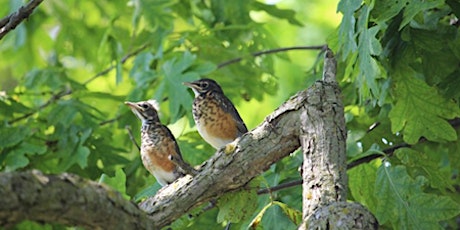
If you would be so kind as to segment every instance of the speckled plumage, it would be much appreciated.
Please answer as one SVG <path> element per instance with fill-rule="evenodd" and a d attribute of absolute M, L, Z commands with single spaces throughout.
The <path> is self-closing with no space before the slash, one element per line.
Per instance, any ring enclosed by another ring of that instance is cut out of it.
<path fill-rule="evenodd" d="M 233 104 L 224 94 L 222 89 L 214 80 L 208 79 L 201 79 L 196 81 L 184 84 L 192 89 L 196 95 L 193 104 L 193 115 L 198 131 L 205 141 L 216 149 L 218 149 L 228 144 L 248 131 L 246 126 Z"/>
<path fill-rule="evenodd" d="M 147 101 L 135 102 L 137 103 L 129 102 L 124 103 L 129 106 L 135 115 L 142 121 L 141 134 L 141 157 L 144 167 L 153 175 L 162 186 L 169 184 L 186 173 L 194 174 L 197 172 L 183 160 L 180 150 L 174 137 L 169 129 L 161 123 L 158 117 L 157 110 L 152 102 Z"/>

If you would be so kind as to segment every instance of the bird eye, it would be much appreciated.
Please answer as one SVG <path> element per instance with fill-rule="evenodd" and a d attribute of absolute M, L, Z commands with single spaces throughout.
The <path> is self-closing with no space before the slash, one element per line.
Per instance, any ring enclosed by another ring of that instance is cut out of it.
<path fill-rule="evenodd" d="M 140 106 L 145 109 L 149 108 L 148 107 L 148 105 L 144 103 L 145 104 L 141 104 Z"/>
<path fill-rule="evenodd" d="M 201 84 L 201 88 L 205 89 L 208 88 L 209 85 L 208 82 L 202 82 Z"/>

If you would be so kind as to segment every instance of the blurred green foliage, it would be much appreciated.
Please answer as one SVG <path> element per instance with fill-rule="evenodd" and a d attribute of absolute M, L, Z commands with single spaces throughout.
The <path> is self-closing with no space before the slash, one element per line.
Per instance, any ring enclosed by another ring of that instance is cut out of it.
<path fill-rule="evenodd" d="M 349 171 L 349 199 L 362 203 L 376 216 L 383 229 L 457 229 L 460 210 L 459 180 L 460 158 L 458 126 L 452 126 L 448 121 L 459 116 L 460 80 L 459 76 L 460 42 L 458 31 L 459 2 L 451 0 L 403 0 L 279 1 L 227 1 L 219 0 L 199 1 L 133 0 L 69 1 L 47 0 L 42 3 L 30 17 L 0 41 L 0 160 L 0 171 L 38 169 L 46 173 L 69 172 L 111 185 L 127 198 L 137 201 L 155 194 L 160 187 L 142 166 L 137 149 L 128 136 L 129 129 L 139 142 L 139 122 L 122 102 L 155 99 L 161 102 L 160 118 L 176 136 L 185 159 L 193 165 L 201 164 L 215 152 L 197 133 L 191 115 L 192 93 L 181 83 L 204 77 L 216 79 L 235 104 L 250 129 L 255 127 L 272 111 L 295 92 L 306 88 L 321 76 L 321 57 L 317 51 L 297 51 L 252 57 L 250 53 L 289 46 L 328 44 L 337 55 L 339 62 L 338 79 L 342 88 L 348 132 L 347 155 L 350 161 L 375 153 L 383 155 L 383 151 L 403 143 L 412 145 L 397 150 L 393 155 L 359 165 Z M 226 194 L 217 207 L 204 213 L 199 208 L 171 224 L 174 229 L 222 228 L 231 220 L 233 229 L 295 229 L 299 222 L 303 191 L 300 186 L 256 196 L 257 189 L 274 186 L 301 178 L 298 169 L 303 159 L 299 151 L 271 166 L 268 171 L 252 182 L 250 190 Z M 0 16 L 5 16 L 19 8 L 25 1 L 1 0 Z M 18 225 L 18 229 L 50 229 L 63 227 L 25 222 Z M 220 68 L 219 64 L 240 57 L 240 62 Z M 377 122 L 378 126 L 370 132 L 368 127 Z"/>

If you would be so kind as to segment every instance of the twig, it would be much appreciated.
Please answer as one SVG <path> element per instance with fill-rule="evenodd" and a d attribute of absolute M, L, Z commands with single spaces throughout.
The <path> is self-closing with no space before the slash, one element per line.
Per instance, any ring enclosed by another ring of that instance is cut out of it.
<path fill-rule="evenodd" d="M 255 57 L 267 54 L 289 51 L 294 50 L 323 50 L 327 48 L 327 45 L 321 45 L 319 46 L 301 46 L 287 47 L 274 49 L 252 53 L 251 56 Z M 242 58 L 244 57 L 240 57 L 232 59 L 218 64 L 217 68 L 221 68 L 226 66 L 232 64 L 239 62 L 244 59 Z"/>
<path fill-rule="evenodd" d="M 136 55 L 145 49 L 149 46 L 149 43 L 143 45 L 142 46 L 130 53 L 129 53 L 123 57 L 120 61 L 121 64 L 124 64 L 127 60 Z M 111 65 L 111 66 L 103 70 L 87 80 L 82 84 L 85 85 L 86 85 L 99 77 L 107 74 L 117 66 L 115 65 Z"/>
<path fill-rule="evenodd" d="M 132 131 L 131 127 L 127 125 L 126 127 L 125 125 L 125 129 L 129 132 L 128 133 L 130 139 L 135 145 L 140 152 L 140 148 L 141 149 L 139 145 L 136 141 L 132 132 Z"/>
<path fill-rule="evenodd" d="M 107 124 L 112 123 L 116 121 L 120 118 L 120 115 L 119 115 L 114 118 L 100 122 L 99 125 L 102 126 Z"/>
<path fill-rule="evenodd" d="M 55 94 L 52 95 L 50 99 L 33 111 L 32 111 L 14 119 L 11 120 L 7 123 L 10 125 L 14 123 L 27 118 L 31 116 L 41 110 L 50 105 L 61 98 L 72 93 L 72 91 L 70 88 L 66 87 L 66 89 L 64 89 Z"/>
<path fill-rule="evenodd" d="M 22 6 L 15 12 L 11 14 L 0 20 L 0 40 L 8 33 L 17 27 L 23 20 L 27 18 L 32 14 L 34 10 L 43 0 L 32 0 L 24 6 Z"/>
<path fill-rule="evenodd" d="M 261 189 L 257 191 L 257 193 L 258 195 L 265 194 L 277 191 L 288 188 L 300 185 L 302 184 L 302 180 L 294 180 L 296 181 L 292 181 L 280 184 L 279 185 L 268 188 Z"/>
<path fill-rule="evenodd" d="M 27 118 L 31 116 L 42 109 L 46 108 L 48 106 L 54 102 L 67 95 L 68 95 L 72 94 L 72 90 L 66 87 L 66 89 L 64 89 L 55 94 L 53 94 L 49 100 L 40 106 L 35 110 L 25 114 L 12 120 L 8 122 L 8 124 L 12 124 L 19 121 Z M 121 63 L 123 64 L 130 58 L 134 56 L 149 46 L 148 45 L 147 43 L 136 50 L 126 55 L 121 59 Z M 104 75 L 108 73 L 113 69 L 116 67 L 112 66 L 98 73 L 83 83 L 84 86 L 99 77 Z M 101 122 L 100 126 L 106 124 L 106 122 Z"/>
<path fill-rule="evenodd" d="M 402 144 L 395 145 L 389 148 L 387 148 L 382 151 L 385 155 L 379 154 L 372 154 L 356 160 L 347 164 L 347 170 L 351 169 L 364 163 L 367 163 L 371 161 L 382 157 L 383 156 L 387 157 L 391 157 L 397 149 L 406 147 L 408 148 L 412 146 L 412 145 L 405 143 L 400 143 Z M 257 191 L 257 195 L 273 192 L 292 187 L 297 186 L 302 184 L 302 180 L 296 180 L 294 181 L 286 182 L 273 187 L 261 189 Z M 460 118 L 454 118 L 456 119 L 449 120 L 449 124 L 456 128 L 460 126 Z M 420 138 L 418 143 L 422 143 L 428 140 L 425 138 Z M 377 126 L 375 122 L 368 131 L 371 131 Z M 377 122 L 379 126 L 380 123 Z"/>

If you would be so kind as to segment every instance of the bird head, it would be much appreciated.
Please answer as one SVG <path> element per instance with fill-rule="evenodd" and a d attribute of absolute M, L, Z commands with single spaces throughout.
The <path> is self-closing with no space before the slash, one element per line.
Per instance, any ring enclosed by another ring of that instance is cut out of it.
<path fill-rule="evenodd" d="M 130 101 L 125 102 L 125 105 L 129 106 L 133 113 L 141 120 L 144 125 L 144 123 L 153 122 L 159 122 L 158 112 L 159 108 L 157 101 L 153 100 L 147 100 L 149 101 L 132 102 L 128 102 Z"/>
<path fill-rule="evenodd" d="M 191 82 L 184 82 L 183 84 L 192 89 L 196 96 L 203 94 L 205 94 L 212 91 L 215 92 L 222 93 L 223 95 L 223 91 L 216 81 L 215 81 L 211 79 L 204 78 Z"/>

